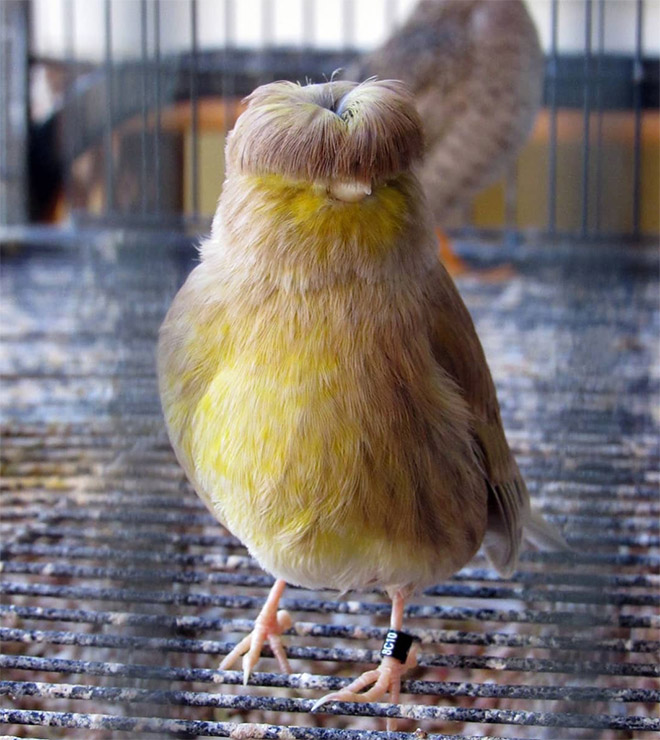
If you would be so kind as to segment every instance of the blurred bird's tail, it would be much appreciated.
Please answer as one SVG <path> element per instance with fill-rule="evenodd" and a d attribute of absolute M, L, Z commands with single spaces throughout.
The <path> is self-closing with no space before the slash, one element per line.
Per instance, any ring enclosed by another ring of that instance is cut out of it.
<path fill-rule="evenodd" d="M 525 522 L 524 529 L 524 535 L 525 539 L 539 549 L 544 550 L 551 550 L 564 551 L 572 549 L 567 543 L 559 529 L 553 524 L 546 520 L 538 510 L 531 509 Z"/>

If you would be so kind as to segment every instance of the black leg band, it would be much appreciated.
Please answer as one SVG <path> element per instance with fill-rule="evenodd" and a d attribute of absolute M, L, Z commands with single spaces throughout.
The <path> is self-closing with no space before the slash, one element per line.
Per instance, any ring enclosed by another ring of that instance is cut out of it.
<path fill-rule="evenodd" d="M 389 630 L 386 635 L 381 652 L 381 657 L 393 657 L 404 665 L 405 663 L 414 639 L 412 635 L 401 631 Z"/>

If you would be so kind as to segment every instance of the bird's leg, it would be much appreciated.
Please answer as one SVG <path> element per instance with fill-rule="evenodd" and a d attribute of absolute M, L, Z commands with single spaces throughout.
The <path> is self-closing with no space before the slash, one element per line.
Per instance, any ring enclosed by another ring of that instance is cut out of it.
<path fill-rule="evenodd" d="M 468 265 L 456 254 L 452 248 L 450 239 L 443 229 L 436 227 L 436 235 L 438 242 L 438 250 L 439 256 L 443 264 L 452 277 L 455 277 L 470 271 Z"/>
<path fill-rule="evenodd" d="M 397 703 L 400 695 L 401 675 L 417 664 L 417 652 L 415 644 L 407 654 L 412 638 L 401 632 L 405 602 L 404 590 L 396 590 L 392 596 L 392 607 L 390 628 L 381 653 L 383 657 L 378 668 L 365 672 L 342 690 L 330 693 L 317 701 L 312 708 L 314 712 L 329 701 L 370 702 L 380 700 L 389 690 L 393 704 Z M 399 645 L 405 641 L 408 647 L 404 648 L 407 655 L 398 654 L 396 647 L 392 652 L 392 646 Z M 394 731 L 396 719 L 387 719 L 387 731 Z M 368 686 L 372 686 L 367 691 L 358 694 Z"/>
<path fill-rule="evenodd" d="M 277 579 L 272 587 L 265 603 L 256 619 L 252 632 L 237 644 L 227 655 L 220 664 L 220 669 L 225 670 L 231 667 L 242 654 L 243 658 L 242 662 L 244 678 L 243 684 L 247 684 L 250 675 L 260 656 L 263 645 L 267 639 L 282 672 L 290 674 L 291 670 L 281 639 L 281 634 L 291 627 L 293 622 L 288 612 L 284 610 L 278 610 L 278 605 L 286 584 L 285 580 Z"/>

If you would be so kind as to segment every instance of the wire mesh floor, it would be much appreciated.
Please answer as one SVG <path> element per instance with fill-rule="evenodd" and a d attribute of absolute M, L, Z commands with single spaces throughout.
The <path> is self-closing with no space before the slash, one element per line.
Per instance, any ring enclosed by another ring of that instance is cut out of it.
<path fill-rule="evenodd" d="M 658 267 L 655 252 L 613 246 L 539 245 L 507 250 L 516 276 L 498 284 L 465 277 L 458 284 L 477 323 L 497 384 L 509 438 L 537 505 L 562 528 L 575 551 L 569 554 L 527 552 L 515 577 L 502 581 L 480 556 L 453 579 L 427 591 L 408 607 L 406 626 L 422 639 L 421 665 L 406 677 L 401 704 L 334 704 L 310 715 L 313 699 L 344 684 L 375 659 L 387 627 L 389 604 L 379 593 L 315 593 L 289 587 L 284 602 L 297 623 L 286 640 L 295 675 L 279 675 L 267 653 L 246 688 L 238 671 L 218 672 L 218 660 L 249 630 L 271 580 L 212 518 L 188 486 L 167 443 L 155 389 L 154 346 L 157 327 L 175 291 L 193 262 L 192 249 L 131 235 L 81 234 L 63 246 L 44 248 L 18 244 L 4 251 L 2 280 L 2 368 L 3 460 L 0 721 L 7 737 L 208 737 L 350 740 L 383 733 L 385 716 L 400 716 L 400 738 L 645 738 L 657 735 L 660 534 L 658 487 Z M 462 249 L 480 265 L 503 258 L 502 249 L 465 244 Z"/>

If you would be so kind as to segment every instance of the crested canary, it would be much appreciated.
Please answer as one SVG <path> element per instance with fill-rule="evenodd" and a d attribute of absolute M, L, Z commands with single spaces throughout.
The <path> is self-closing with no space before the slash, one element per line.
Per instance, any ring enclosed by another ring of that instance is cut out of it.
<path fill-rule="evenodd" d="M 158 348 L 159 389 L 170 439 L 182 468 L 214 516 L 236 535 L 276 581 L 252 631 L 220 665 L 227 668 L 242 654 L 246 681 L 267 640 L 284 670 L 289 668 L 280 636 L 292 621 L 277 605 L 286 582 L 314 589 L 383 588 L 392 599 L 392 630 L 402 630 L 405 602 L 415 590 L 447 578 L 469 561 L 481 545 L 501 573 L 513 571 L 524 534 L 545 542 L 559 537 L 530 506 L 526 487 L 505 438 L 493 382 L 471 318 L 444 266 L 438 260 L 432 218 L 414 170 L 422 155 L 422 125 L 411 94 L 401 81 L 371 80 L 361 84 L 339 81 L 302 86 L 291 82 L 275 82 L 254 90 L 227 141 L 226 178 L 210 234 L 200 246 L 201 259 L 177 294 L 161 327 Z M 396 701 L 402 672 L 414 659 L 387 654 L 378 669 L 365 673 L 346 689 L 323 699 L 374 700 L 390 691 Z"/>

